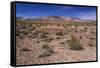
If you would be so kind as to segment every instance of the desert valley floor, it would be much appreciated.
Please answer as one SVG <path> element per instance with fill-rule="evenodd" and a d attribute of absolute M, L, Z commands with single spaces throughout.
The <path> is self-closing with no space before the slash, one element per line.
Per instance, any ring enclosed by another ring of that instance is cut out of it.
<path fill-rule="evenodd" d="M 16 29 L 16 63 L 17 65 L 21 65 L 38 64 L 43 64 L 54 63 L 71 62 L 88 61 L 95 61 L 96 59 L 96 26 L 94 25 L 86 26 L 88 25 L 83 26 L 85 25 L 73 26 L 75 25 L 63 27 L 62 26 L 54 27 L 36 27 L 32 25 L 28 24 L 28 25 L 18 23 Z"/>

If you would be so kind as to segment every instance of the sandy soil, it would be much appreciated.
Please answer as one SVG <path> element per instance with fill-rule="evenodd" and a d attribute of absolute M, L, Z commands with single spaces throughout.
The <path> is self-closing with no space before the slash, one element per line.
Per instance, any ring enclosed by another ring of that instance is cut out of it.
<path fill-rule="evenodd" d="M 24 35 L 24 37 L 23 38 L 19 38 L 19 36 L 16 36 L 16 47 L 17 51 L 16 56 L 17 54 L 16 61 L 17 65 L 21 65 L 36 64 L 41 64 L 56 63 L 67 62 L 71 62 L 88 61 L 95 61 L 96 59 L 96 27 L 94 26 L 88 26 L 90 27 L 85 26 L 81 26 L 79 27 L 68 27 L 68 29 L 62 28 L 64 29 L 60 28 L 61 29 L 55 28 L 38 28 L 34 30 L 31 31 L 31 34 Z M 73 34 L 76 38 L 80 40 L 81 46 L 85 49 L 79 50 L 71 50 L 68 45 L 67 43 L 64 45 L 59 43 L 64 42 L 67 40 L 70 40 L 71 38 L 71 34 Z M 50 48 L 54 50 L 54 53 L 50 54 L 50 56 L 39 57 L 39 56 L 43 50 L 42 48 L 41 48 L 44 43 L 48 43 Z M 48 32 L 48 33 L 47 37 L 49 38 L 53 38 L 53 40 L 49 41 L 51 42 L 47 42 L 41 41 L 43 39 L 39 37 L 41 36 L 41 32 L 47 32 Z M 59 33 L 60 31 L 65 32 L 67 31 L 69 33 L 65 33 L 64 35 L 59 36 L 60 35 L 56 35 L 54 34 L 58 31 Z M 39 30 L 40 31 L 42 31 L 40 32 L 38 32 L 36 37 L 31 37 L 33 36 L 32 33 L 34 33 Z M 88 31 L 84 31 L 84 27 L 86 27 L 86 30 Z M 89 44 L 93 44 L 95 46 L 93 46 Z M 95 33 L 90 33 L 93 31 Z M 58 36 L 60 39 L 57 39 Z M 80 37 L 81 35 L 81 39 Z"/>

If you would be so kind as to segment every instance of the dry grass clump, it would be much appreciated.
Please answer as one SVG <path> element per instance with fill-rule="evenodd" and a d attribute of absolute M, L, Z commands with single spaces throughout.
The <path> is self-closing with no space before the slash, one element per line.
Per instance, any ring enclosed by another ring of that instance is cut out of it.
<path fill-rule="evenodd" d="M 38 58 L 50 56 L 52 55 L 46 50 L 44 50 L 41 52 L 40 53 L 38 56 Z"/>
<path fill-rule="evenodd" d="M 89 29 L 86 27 L 84 27 L 84 29 Z"/>
<path fill-rule="evenodd" d="M 97 32 L 92 30 L 91 33 L 93 34 L 97 34 L 95 33 Z"/>
<path fill-rule="evenodd" d="M 55 38 L 59 40 L 60 38 L 61 37 L 57 37 Z"/>
<path fill-rule="evenodd" d="M 66 42 L 61 42 L 61 44 L 60 42 L 61 46 L 66 46 Z"/>
<path fill-rule="evenodd" d="M 96 46 L 96 41 L 92 40 L 90 41 L 89 41 L 88 45 L 94 47 L 92 46 Z"/>
<path fill-rule="evenodd" d="M 56 52 L 51 48 L 49 46 L 51 45 L 47 44 L 43 44 L 41 48 L 42 48 L 42 50 L 38 56 L 40 58 L 41 57 L 45 57 L 50 56 L 54 53 Z"/>
<path fill-rule="evenodd" d="M 83 30 L 80 31 L 82 32 L 87 32 L 87 29 L 83 29 Z"/>
<path fill-rule="evenodd" d="M 29 48 L 25 47 L 20 50 L 20 51 L 24 52 L 23 51 L 25 52 L 26 51 L 31 51 Z"/>
<path fill-rule="evenodd" d="M 71 50 L 82 50 L 83 49 L 82 45 L 81 45 L 79 40 L 75 37 L 72 35 L 71 36 L 71 40 L 66 41 L 68 42 L 68 45 Z"/>
<path fill-rule="evenodd" d="M 56 35 L 60 35 L 60 36 L 64 35 L 64 33 L 60 31 L 56 33 Z"/>
<path fill-rule="evenodd" d="M 91 40 L 95 40 L 97 38 L 93 37 L 90 37 Z"/>
<path fill-rule="evenodd" d="M 91 43 L 87 44 L 90 46 L 97 46 Z"/>
<path fill-rule="evenodd" d="M 41 41 L 48 42 L 49 43 L 50 42 L 54 39 L 52 38 L 46 38 Z"/>
<path fill-rule="evenodd" d="M 49 33 L 43 32 L 42 32 L 40 36 L 40 38 L 48 38 Z"/>

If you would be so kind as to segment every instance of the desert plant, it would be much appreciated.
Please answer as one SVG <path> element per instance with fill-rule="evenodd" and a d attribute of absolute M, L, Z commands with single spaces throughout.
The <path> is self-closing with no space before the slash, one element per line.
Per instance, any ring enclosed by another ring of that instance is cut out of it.
<path fill-rule="evenodd" d="M 31 51 L 29 48 L 25 47 L 20 50 L 22 51 Z"/>
<path fill-rule="evenodd" d="M 96 34 L 96 32 L 92 30 L 91 32 L 92 34 Z"/>
<path fill-rule="evenodd" d="M 33 32 L 32 34 L 32 38 L 37 38 L 38 36 L 38 32 Z"/>
<path fill-rule="evenodd" d="M 52 55 L 47 51 L 45 50 L 41 52 L 40 53 L 38 56 L 38 58 L 50 56 Z"/>
<path fill-rule="evenodd" d="M 20 34 L 19 39 L 23 39 L 24 37 L 24 35 Z"/>
<path fill-rule="evenodd" d="M 97 46 L 95 45 L 90 43 L 87 45 L 92 46 Z"/>
<path fill-rule="evenodd" d="M 45 43 L 44 45 L 43 43 L 42 49 L 46 50 L 51 53 L 54 53 L 54 51 L 51 47 L 50 49 L 50 45 Z"/>
<path fill-rule="evenodd" d="M 82 39 L 82 36 L 79 36 L 80 39 Z"/>
<path fill-rule="evenodd" d="M 46 38 L 42 40 L 45 42 L 50 42 L 54 39 L 52 38 Z"/>
<path fill-rule="evenodd" d="M 43 48 L 42 53 L 41 51 L 38 57 L 40 58 L 41 57 L 45 57 L 50 56 L 54 53 L 56 52 L 51 48 L 49 47 L 50 45 L 45 43 L 45 44 L 42 45 L 42 50 Z"/>
<path fill-rule="evenodd" d="M 95 40 L 97 38 L 91 37 L 90 38 L 91 40 Z"/>
<path fill-rule="evenodd" d="M 39 39 L 37 42 L 38 43 L 40 43 Z"/>
<path fill-rule="evenodd" d="M 60 38 L 61 37 L 57 37 L 55 38 L 59 40 Z"/>
<path fill-rule="evenodd" d="M 68 42 L 68 44 L 69 48 L 73 50 L 82 50 L 83 48 L 80 43 L 78 39 L 72 35 L 71 36 L 71 40 L 66 41 Z"/>
<path fill-rule="evenodd" d="M 44 31 L 40 36 L 40 38 L 48 38 L 48 33 L 44 33 Z"/>
<path fill-rule="evenodd" d="M 86 27 L 84 27 L 84 29 L 89 29 Z"/>
<path fill-rule="evenodd" d="M 49 48 L 49 44 L 46 44 L 46 43 L 42 45 L 42 49 L 48 49 Z"/>
<path fill-rule="evenodd" d="M 64 35 L 63 32 L 60 31 L 55 34 L 57 35 L 61 35 L 59 36 Z"/>
<path fill-rule="evenodd" d="M 65 44 L 65 42 L 61 42 L 60 44 Z"/>
<path fill-rule="evenodd" d="M 61 42 L 61 44 L 60 42 L 61 46 L 66 46 L 66 42 Z"/>
<path fill-rule="evenodd" d="M 82 29 L 81 32 L 87 32 L 87 29 Z"/>

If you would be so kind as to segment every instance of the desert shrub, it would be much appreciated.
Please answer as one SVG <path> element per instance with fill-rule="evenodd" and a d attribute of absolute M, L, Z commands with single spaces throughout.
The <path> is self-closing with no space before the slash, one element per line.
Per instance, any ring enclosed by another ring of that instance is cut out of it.
<path fill-rule="evenodd" d="M 61 42 L 61 44 L 60 42 L 61 46 L 66 46 L 66 42 Z"/>
<path fill-rule="evenodd" d="M 49 49 L 45 49 L 51 54 L 55 53 L 55 51 L 51 48 L 47 48 Z"/>
<path fill-rule="evenodd" d="M 43 44 L 42 49 L 44 49 L 51 53 L 54 53 L 54 50 L 52 48 L 51 49 L 49 44 Z"/>
<path fill-rule="evenodd" d="M 70 31 L 71 30 L 66 30 L 65 34 L 68 34 Z"/>
<path fill-rule="evenodd" d="M 30 33 L 27 31 L 23 31 L 23 35 L 26 35 Z"/>
<path fill-rule="evenodd" d="M 75 30 L 76 33 L 79 31 Z"/>
<path fill-rule="evenodd" d="M 90 37 L 91 40 L 95 40 L 95 38 L 94 37 Z"/>
<path fill-rule="evenodd" d="M 37 38 L 37 35 L 33 35 L 32 38 Z"/>
<path fill-rule="evenodd" d="M 39 36 L 35 35 L 32 35 L 32 38 L 37 38 Z"/>
<path fill-rule="evenodd" d="M 61 33 L 60 31 L 56 33 L 56 35 L 60 35 L 60 36 L 64 35 L 62 31 Z"/>
<path fill-rule="evenodd" d="M 30 33 L 26 35 L 28 36 L 26 37 L 32 38 L 32 34 Z"/>
<path fill-rule="evenodd" d="M 30 31 L 35 30 L 37 28 L 35 27 L 30 27 Z"/>
<path fill-rule="evenodd" d="M 37 42 L 38 43 L 40 43 L 39 39 Z"/>
<path fill-rule="evenodd" d="M 41 33 L 40 38 L 48 38 L 48 33 L 43 33 L 45 32 Z"/>
<path fill-rule="evenodd" d="M 22 51 L 31 51 L 29 48 L 25 47 L 20 50 Z"/>
<path fill-rule="evenodd" d="M 52 38 L 46 38 L 42 40 L 46 42 L 50 42 L 54 39 Z"/>
<path fill-rule="evenodd" d="M 97 46 L 91 43 L 87 44 L 90 46 Z"/>
<path fill-rule="evenodd" d="M 92 34 L 96 34 L 96 32 L 95 31 L 91 31 Z"/>
<path fill-rule="evenodd" d="M 60 44 L 65 44 L 65 42 L 61 42 Z"/>
<path fill-rule="evenodd" d="M 21 34 L 19 37 L 19 39 L 23 39 L 24 37 L 25 36 Z"/>
<path fill-rule="evenodd" d="M 60 38 L 61 37 L 57 37 L 55 38 L 59 40 Z"/>
<path fill-rule="evenodd" d="M 32 38 L 37 38 L 38 36 L 38 32 L 33 32 L 32 34 Z"/>
<path fill-rule="evenodd" d="M 16 32 L 16 36 L 20 36 L 20 33 Z"/>
<path fill-rule="evenodd" d="M 72 35 L 71 36 L 71 40 L 66 41 L 68 42 L 69 49 L 70 48 L 72 50 L 82 50 L 83 48 L 81 45 L 79 40 Z"/>
<path fill-rule="evenodd" d="M 87 32 L 87 29 L 82 29 L 81 32 Z"/>
<path fill-rule="evenodd" d="M 38 58 L 50 56 L 52 55 L 47 51 L 45 50 L 41 52 L 40 53 L 38 56 Z"/>
<path fill-rule="evenodd" d="M 49 48 L 49 44 L 46 44 L 46 43 L 42 45 L 42 49 L 48 49 Z"/>
<path fill-rule="evenodd" d="M 73 25 L 77 26 L 75 27 L 79 26 L 79 23 L 77 23 Z"/>
<path fill-rule="evenodd" d="M 82 39 L 82 36 L 79 36 L 80 39 Z"/>
<path fill-rule="evenodd" d="M 30 32 L 28 30 L 24 29 L 19 29 L 19 31 L 18 29 L 16 33 L 22 35 L 20 34 L 25 35 L 26 35 Z"/>
<path fill-rule="evenodd" d="M 38 57 L 40 58 L 41 57 L 51 56 L 54 52 L 55 54 L 55 52 L 52 48 L 48 47 L 51 45 L 47 44 L 43 44 L 42 49 L 43 49 L 42 52 L 41 51 Z"/>
<path fill-rule="evenodd" d="M 89 29 L 86 27 L 84 27 L 84 29 Z"/>

